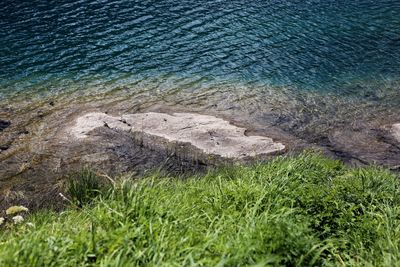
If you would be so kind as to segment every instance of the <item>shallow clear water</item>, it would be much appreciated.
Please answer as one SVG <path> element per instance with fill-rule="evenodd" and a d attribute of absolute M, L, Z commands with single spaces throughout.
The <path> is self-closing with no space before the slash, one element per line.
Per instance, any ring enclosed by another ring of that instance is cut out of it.
<path fill-rule="evenodd" d="M 156 91 L 169 90 L 206 91 L 212 88 L 240 84 L 246 94 L 246 86 L 292 88 L 296 91 L 332 93 L 342 96 L 371 97 L 375 90 L 381 92 L 376 101 L 388 101 L 384 96 L 388 81 L 397 81 L 400 77 L 400 0 L 312 1 L 151 1 L 105 0 L 22 1 L 3 0 L 0 4 L 0 99 L 20 94 L 52 94 L 74 90 L 82 93 L 93 88 L 97 91 L 120 91 L 129 94 L 141 87 Z M 372 82 L 376 86 L 366 86 Z"/>

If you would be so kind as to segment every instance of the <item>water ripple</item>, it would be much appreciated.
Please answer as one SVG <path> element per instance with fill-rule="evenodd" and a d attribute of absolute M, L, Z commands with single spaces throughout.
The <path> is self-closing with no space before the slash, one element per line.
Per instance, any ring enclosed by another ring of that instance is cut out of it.
<path fill-rule="evenodd" d="M 0 98 L 19 92 L 27 92 L 40 85 L 39 81 L 80 80 L 92 83 L 102 77 L 102 84 L 127 84 L 151 77 L 163 80 L 165 76 L 182 77 L 190 81 L 185 87 L 199 88 L 225 81 L 294 87 L 300 90 L 311 89 L 315 91 L 333 92 L 343 96 L 350 92 L 363 96 L 363 88 L 356 91 L 349 90 L 348 81 L 367 79 L 400 79 L 400 2 L 387 0 L 377 2 L 369 0 L 345 1 L 319 1 L 315 0 L 297 1 L 178 1 L 79 0 L 41 1 L 21 1 L 3 0 L 0 7 Z M 167 83 L 172 87 L 178 87 L 173 83 Z M 61 86 L 60 91 L 69 90 Z"/>

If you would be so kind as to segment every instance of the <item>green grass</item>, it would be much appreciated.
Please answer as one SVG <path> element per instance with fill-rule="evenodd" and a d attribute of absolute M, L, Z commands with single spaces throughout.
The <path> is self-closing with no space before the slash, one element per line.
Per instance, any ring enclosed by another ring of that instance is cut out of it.
<path fill-rule="evenodd" d="M 125 180 L 119 181 L 113 186 L 99 194 L 80 208 L 72 206 L 62 213 L 43 212 L 32 214 L 28 219 L 34 226 L 26 224 L 4 227 L 0 231 L 0 266 L 82 266 L 86 265 L 113 266 L 400 266 L 400 179 L 386 170 L 374 168 L 350 169 L 341 163 L 314 154 L 306 153 L 295 157 L 281 157 L 270 162 L 248 167 L 240 166 L 227 168 L 212 172 L 202 177 L 193 177 L 185 180 L 169 178 L 161 179 L 156 175 L 139 181 Z"/>

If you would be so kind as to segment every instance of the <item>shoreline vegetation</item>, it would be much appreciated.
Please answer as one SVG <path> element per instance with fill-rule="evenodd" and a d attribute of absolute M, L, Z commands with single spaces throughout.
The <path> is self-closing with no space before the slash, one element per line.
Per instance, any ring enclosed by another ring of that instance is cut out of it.
<path fill-rule="evenodd" d="M 400 184 L 399 175 L 379 167 L 350 168 L 337 160 L 329 159 L 313 152 L 305 152 L 296 156 L 280 156 L 268 162 L 244 166 L 224 167 L 188 178 L 168 177 L 156 173 L 144 179 L 135 180 L 128 176 L 114 177 L 105 177 L 88 170 L 72 175 L 66 184 L 63 196 L 71 203 L 60 213 L 44 210 L 31 213 L 21 223 L 6 220 L 0 227 L 0 266 L 7 266 L 178 266 L 391 266 L 398 266 L 400 262 Z"/>

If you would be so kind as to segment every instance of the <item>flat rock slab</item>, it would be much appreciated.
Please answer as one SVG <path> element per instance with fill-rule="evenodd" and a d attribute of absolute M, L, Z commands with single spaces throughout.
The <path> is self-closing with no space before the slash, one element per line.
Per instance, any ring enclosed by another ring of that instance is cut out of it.
<path fill-rule="evenodd" d="M 237 127 L 222 119 L 212 116 L 188 113 L 175 113 L 171 114 L 150 112 L 146 113 L 131 114 L 119 116 L 112 116 L 104 113 L 96 112 L 92 112 L 81 116 L 76 119 L 76 123 L 66 131 L 74 138 L 81 140 L 88 138 L 95 129 L 104 128 L 108 128 L 119 131 L 131 133 L 137 137 L 142 136 L 148 146 L 165 147 L 171 144 L 180 145 L 190 145 L 207 155 L 213 155 L 231 159 L 238 159 L 278 153 L 284 150 L 285 146 L 281 143 L 273 141 L 271 138 L 262 136 L 246 136 L 245 132 L 245 128 Z"/>

